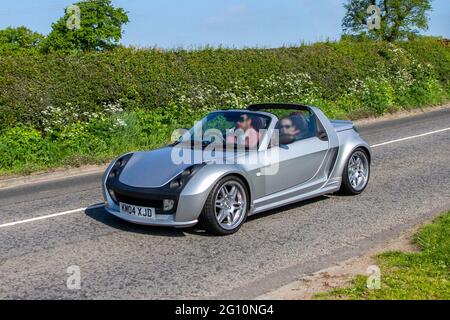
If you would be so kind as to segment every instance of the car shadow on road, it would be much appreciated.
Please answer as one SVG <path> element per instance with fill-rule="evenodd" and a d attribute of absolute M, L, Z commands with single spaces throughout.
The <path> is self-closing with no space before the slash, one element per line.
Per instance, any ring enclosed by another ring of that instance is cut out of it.
<path fill-rule="evenodd" d="M 179 229 L 168 227 L 147 226 L 130 223 L 126 221 L 120 219 L 108 213 L 104 208 L 97 205 L 94 205 L 89 207 L 85 210 L 85 214 L 89 217 L 103 224 L 118 230 L 135 233 L 151 235 L 159 236 L 176 237 L 183 237 L 188 229 Z"/>
<path fill-rule="evenodd" d="M 209 233 L 197 226 L 180 229 L 169 227 L 147 226 L 135 224 L 125 221 L 110 214 L 102 207 L 97 206 L 99 205 L 94 205 L 85 209 L 85 214 L 89 217 L 101 223 L 116 229 L 127 232 L 151 235 L 171 237 L 183 237 L 188 234 L 209 237 L 215 237 L 215 235 Z M 310 204 L 328 199 L 328 196 L 321 196 L 316 198 L 295 203 L 253 215 L 247 218 L 247 222 L 251 223 L 263 218 L 277 214 L 282 214 L 283 212 L 298 208 Z M 245 223 L 243 227 L 245 229 Z"/>

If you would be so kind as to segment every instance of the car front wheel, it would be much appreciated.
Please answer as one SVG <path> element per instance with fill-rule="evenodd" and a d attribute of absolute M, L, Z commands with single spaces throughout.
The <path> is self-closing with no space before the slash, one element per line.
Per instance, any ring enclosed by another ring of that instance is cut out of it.
<path fill-rule="evenodd" d="M 202 226 L 209 232 L 216 235 L 227 235 L 235 233 L 242 225 L 244 223 L 248 213 L 249 203 L 249 197 L 247 188 L 240 178 L 233 176 L 229 176 L 222 179 L 214 186 L 207 199 L 203 210 L 199 219 Z"/>
<path fill-rule="evenodd" d="M 346 164 L 342 177 L 342 183 L 340 193 L 350 195 L 355 195 L 359 194 L 364 191 L 367 186 L 369 180 L 370 174 L 370 162 L 367 153 L 364 149 L 358 148 L 353 151 Z"/>

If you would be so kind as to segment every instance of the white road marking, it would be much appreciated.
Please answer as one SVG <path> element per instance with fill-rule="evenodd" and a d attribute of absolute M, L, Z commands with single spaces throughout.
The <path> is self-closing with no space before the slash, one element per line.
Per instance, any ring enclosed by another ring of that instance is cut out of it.
<path fill-rule="evenodd" d="M 421 137 L 438 133 L 448 131 L 450 130 L 450 126 L 449 128 L 442 129 L 424 133 L 403 138 L 393 140 L 377 144 L 372 145 L 371 147 L 373 148 L 399 142 L 412 139 Z"/>
<path fill-rule="evenodd" d="M 8 227 L 21 224 L 42 220 L 51 218 L 65 215 L 79 212 L 84 211 L 89 208 L 89 209 L 93 209 L 105 206 L 103 204 L 99 204 L 91 207 L 86 208 L 82 208 L 56 213 L 23 220 L 2 224 L 1 223 L 0 228 Z M 395 143 L 404 141 L 421 137 L 438 133 L 448 131 L 450 130 L 450 127 L 425 133 L 388 141 L 381 143 L 372 145 L 371 148 L 374 148 Z"/>
<path fill-rule="evenodd" d="M 84 211 L 87 209 L 92 209 L 99 208 L 104 206 L 104 204 L 99 204 L 90 207 L 75 209 L 67 211 L 51 214 L 32 218 L 3 224 L 0 225 L 0 228 L 8 227 L 16 225 L 21 224 L 37 221 L 65 215 Z"/>

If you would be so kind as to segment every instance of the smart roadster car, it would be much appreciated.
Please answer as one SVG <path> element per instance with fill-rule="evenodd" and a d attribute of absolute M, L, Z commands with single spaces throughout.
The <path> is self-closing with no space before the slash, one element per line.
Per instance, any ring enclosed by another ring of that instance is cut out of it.
<path fill-rule="evenodd" d="M 318 196 L 337 192 L 349 195 L 356 195 L 362 192 L 368 184 L 370 173 L 371 151 L 369 146 L 360 136 L 356 127 L 351 121 L 339 120 L 329 120 L 318 107 L 293 104 L 268 103 L 251 105 L 247 109 L 219 110 L 210 113 L 191 128 L 183 132 L 175 142 L 156 150 L 133 152 L 120 156 L 109 165 L 103 177 L 103 192 L 106 210 L 112 215 L 132 223 L 157 226 L 188 227 L 200 224 L 204 230 L 217 235 L 227 235 L 238 231 L 248 216 Z"/>

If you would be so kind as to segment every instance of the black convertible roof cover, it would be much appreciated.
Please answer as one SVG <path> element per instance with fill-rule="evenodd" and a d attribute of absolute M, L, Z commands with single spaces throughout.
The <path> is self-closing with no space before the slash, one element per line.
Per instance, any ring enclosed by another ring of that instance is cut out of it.
<path fill-rule="evenodd" d="M 292 109 L 296 110 L 309 111 L 311 110 L 310 106 L 298 104 L 284 103 L 261 103 L 257 104 L 253 104 L 249 105 L 246 109 L 250 111 L 258 111 L 266 109 Z"/>

